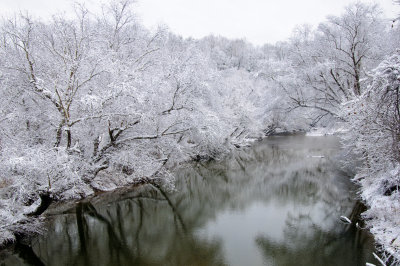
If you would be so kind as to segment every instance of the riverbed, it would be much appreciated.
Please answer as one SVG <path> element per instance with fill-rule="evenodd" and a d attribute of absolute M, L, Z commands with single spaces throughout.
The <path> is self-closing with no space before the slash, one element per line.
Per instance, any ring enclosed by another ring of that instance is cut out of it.
<path fill-rule="evenodd" d="M 192 163 L 175 170 L 175 190 L 147 184 L 135 188 L 102 195 L 86 201 L 75 203 L 73 207 L 53 212 L 47 219 L 45 232 L 26 243 L 17 245 L 1 254 L 0 265 L 246 265 L 364 265 L 368 262 L 378 265 L 372 254 L 375 250 L 373 239 L 369 233 L 352 224 L 342 223 L 340 216 L 354 218 L 357 214 L 358 205 L 354 186 L 350 181 L 351 176 L 344 166 L 340 144 L 338 137 L 282 136 L 269 138 L 233 152 L 228 158 L 218 161 Z"/>

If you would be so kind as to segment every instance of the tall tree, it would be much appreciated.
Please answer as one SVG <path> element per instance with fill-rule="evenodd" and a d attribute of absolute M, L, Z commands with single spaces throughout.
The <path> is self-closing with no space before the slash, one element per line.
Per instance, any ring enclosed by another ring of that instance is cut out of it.
<path fill-rule="evenodd" d="M 321 23 L 313 35 L 310 34 L 308 29 L 303 29 L 303 34 L 297 34 L 292 41 L 292 48 L 291 59 L 293 63 L 293 73 L 296 78 L 287 84 L 281 83 L 283 87 L 287 92 L 292 102 L 292 108 L 311 108 L 317 111 L 315 117 L 316 121 L 327 115 L 338 118 L 341 104 L 361 94 L 363 80 L 366 75 L 365 70 L 377 64 L 383 55 L 375 54 L 378 36 L 383 32 L 379 9 L 374 5 L 368 5 L 358 2 L 347 7 L 344 14 L 340 17 L 330 16 L 325 23 Z"/>

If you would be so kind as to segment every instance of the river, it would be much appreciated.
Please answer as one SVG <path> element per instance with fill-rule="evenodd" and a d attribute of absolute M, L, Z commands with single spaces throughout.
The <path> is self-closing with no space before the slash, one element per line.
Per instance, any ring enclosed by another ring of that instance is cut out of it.
<path fill-rule="evenodd" d="M 72 207 L 54 211 L 47 219 L 45 232 L 26 244 L 19 244 L 1 254 L 0 265 L 242 265 L 246 266 L 267 265 L 364 265 L 368 262 L 378 265 L 371 253 L 375 251 L 372 237 L 368 232 L 339 221 L 342 215 L 350 217 L 358 207 L 354 185 L 350 181 L 350 177 L 342 170 L 340 156 L 341 152 L 338 137 L 285 136 L 281 137 L 270 137 L 247 148 L 241 149 L 222 161 L 192 163 L 176 170 L 176 190 L 167 190 L 149 184 L 102 195 L 86 201 L 77 203 Z"/>

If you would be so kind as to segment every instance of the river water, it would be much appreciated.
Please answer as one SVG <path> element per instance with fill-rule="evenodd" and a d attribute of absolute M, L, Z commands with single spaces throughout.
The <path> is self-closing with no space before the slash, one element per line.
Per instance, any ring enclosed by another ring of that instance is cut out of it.
<path fill-rule="evenodd" d="M 242 265 L 246 266 L 271 265 L 364 265 L 368 262 L 378 265 L 373 256 L 374 249 L 372 237 L 365 231 L 339 221 L 342 214 L 351 218 L 358 206 L 355 197 L 354 187 L 341 167 L 339 140 L 335 137 L 286 136 L 269 138 L 250 147 L 236 152 L 223 161 L 191 164 L 176 171 L 176 189 L 171 191 L 150 185 L 144 185 L 133 189 L 106 194 L 73 206 L 50 216 L 46 232 L 25 245 L 18 245 L 1 255 L 0 265 Z"/>

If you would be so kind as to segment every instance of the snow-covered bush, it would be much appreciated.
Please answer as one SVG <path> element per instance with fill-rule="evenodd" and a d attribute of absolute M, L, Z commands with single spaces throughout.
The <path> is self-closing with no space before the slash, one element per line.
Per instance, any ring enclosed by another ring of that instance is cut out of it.
<path fill-rule="evenodd" d="M 399 51 L 382 62 L 373 72 L 373 79 L 370 84 L 358 98 L 346 103 L 343 107 L 342 116 L 349 122 L 350 128 L 348 132 L 344 137 L 348 147 L 362 158 L 363 164 L 354 179 L 361 184 L 361 197 L 369 205 L 369 210 L 363 214 L 367 223 L 383 250 L 387 251 L 392 260 L 399 262 L 400 258 L 400 162 L 400 61 L 400 53 Z"/>

